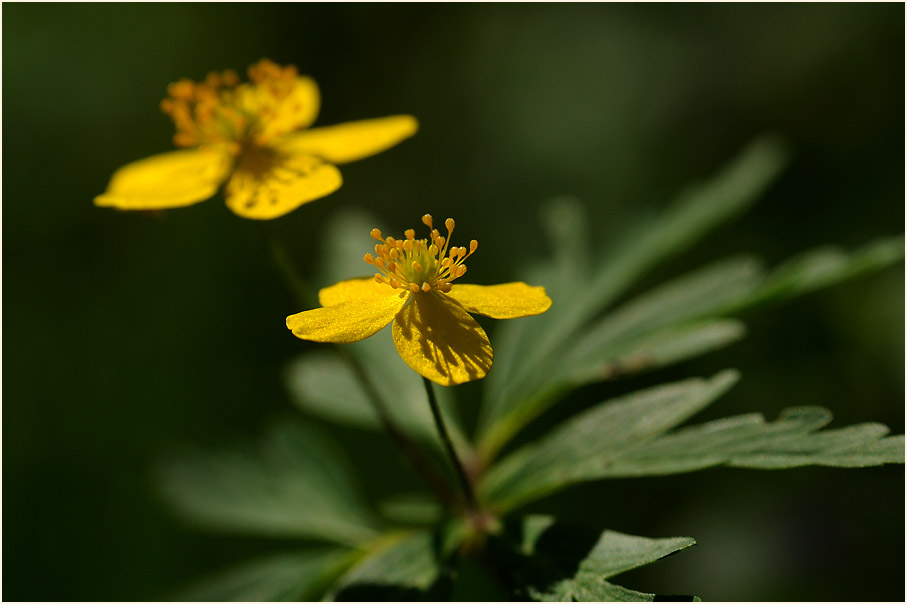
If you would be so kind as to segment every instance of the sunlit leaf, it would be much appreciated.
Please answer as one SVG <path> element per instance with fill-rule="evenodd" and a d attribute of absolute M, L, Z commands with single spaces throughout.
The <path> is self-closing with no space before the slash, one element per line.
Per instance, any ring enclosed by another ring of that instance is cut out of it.
<path fill-rule="evenodd" d="M 706 182 L 682 193 L 669 208 L 656 219 L 629 230 L 626 238 L 617 249 L 604 250 L 603 261 L 593 265 L 601 268 L 586 273 L 567 295 L 552 295 L 553 305 L 550 311 L 521 326 L 516 322 L 506 322 L 497 333 L 496 373 L 492 373 L 486 381 L 486 404 L 479 427 L 481 439 L 497 420 L 521 400 L 514 389 L 541 369 L 584 323 L 607 307 L 659 262 L 685 249 L 718 225 L 741 212 L 753 202 L 775 178 L 786 162 L 786 152 L 780 141 L 768 136 L 756 140 L 723 170 Z M 577 220 L 563 220 L 568 235 L 583 235 L 570 230 Z M 552 247 L 556 249 L 563 244 L 564 239 L 557 238 Z M 555 263 L 546 273 L 553 274 L 559 267 Z M 539 285 L 550 285 L 540 280 Z"/>
<path fill-rule="evenodd" d="M 530 599 L 538 601 L 652 601 L 657 596 L 628 589 L 610 583 L 608 579 L 627 571 L 646 565 L 695 545 L 695 540 L 687 537 L 653 539 L 628 535 L 613 531 L 599 532 L 575 525 L 557 522 L 550 516 L 528 516 L 522 519 L 522 558 L 513 570 L 516 584 L 515 599 Z"/>
<path fill-rule="evenodd" d="M 688 419 L 729 389 L 739 379 L 736 372 L 727 370 L 709 379 L 695 378 L 643 390 L 604 403 L 577 415 L 557 427 L 541 440 L 524 446 L 492 468 L 481 486 L 482 497 L 498 510 L 510 509 L 524 502 L 541 497 L 570 484 L 584 480 L 598 468 L 625 451 L 653 439 Z"/>
<path fill-rule="evenodd" d="M 389 536 L 341 578 L 332 589 L 329 597 L 336 600 L 351 601 L 367 601 L 388 600 L 392 601 L 429 600 L 439 599 L 433 589 L 448 587 L 436 585 L 442 575 L 442 561 L 437 538 L 433 532 L 420 531 Z"/>
<path fill-rule="evenodd" d="M 218 454 L 197 454 L 174 459 L 158 468 L 157 481 L 168 503 L 187 520 L 216 530 L 283 538 L 310 538 L 346 544 L 356 544 L 376 536 L 376 520 L 354 486 L 342 452 L 314 431 L 297 424 L 275 424 L 268 432 L 256 451 L 229 451 Z"/>

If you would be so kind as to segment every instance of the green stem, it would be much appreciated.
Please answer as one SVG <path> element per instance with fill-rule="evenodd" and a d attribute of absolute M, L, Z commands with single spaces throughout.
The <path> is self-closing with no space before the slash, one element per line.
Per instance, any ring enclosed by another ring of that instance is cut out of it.
<path fill-rule="evenodd" d="M 459 480 L 463 489 L 467 505 L 470 510 L 476 510 L 477 506 L 471 483 L 468 478 L 454 448 L 439 408 L 431 381 L 423 377 L 423 381 L 427 394 L 434 421 L 451 463 L 454 467 Z"/>
<path fill-rule="evenodd" d="M 450 506 L 456 499 L 454 494 L 432 463 L 423 452 L 396 424 L 389 413 L 387 405 L 357 357 L 341 346 L 334 346 L 338 353 L 354 374 L 364 389 L 383 427 L 413 466 L 416 471 L 441 501 L 444 504 Z M 317 299 L 308 285 L 296 270 L 283 245 L 266 226 L 265 234 L 271 249 L 275 262 L 298 299 L 305 309 L 313 308 L 318 305 Z"/>

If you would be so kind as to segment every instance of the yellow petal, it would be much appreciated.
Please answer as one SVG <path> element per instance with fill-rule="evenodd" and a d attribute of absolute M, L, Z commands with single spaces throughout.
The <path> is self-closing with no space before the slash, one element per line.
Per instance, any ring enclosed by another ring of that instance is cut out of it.
<path fill-rule="evenodd" d="M 489 340 L 480 325 L 461 307 L 430 293 L 417 293 L 396 317 L 393 326 L 393 337 L 398 353 L 411 368 L 421 375 L 441 385 L 449 386 L 483 378 L 492 365 L 493 353 Z"/>
<path fill-rule="evenodd" d="M 418 122 L 414 117 L 407 115 L 397 115 L 382 118 L 350 122 L 338 125 L 318 128 L 292 135 L 283 141 L 281 146 L 289 151 L 310 153 L 333 163 L 346 163 L 376 154 L 387 149 L 412 136 L 418 130 Z"/>
<path fill-rule="evenodd" d="M 323 306 L 331 306 L 347 302 L 371 298 L 383 298 L 395 292 L 394 288 L 387 284 L 377 282 L 372 278 L 359 278 L 342 281 L 319 291 L 319 303 Z M 397 294 L 402 290 L 396 289 Z"/>
<path fill-rule="evenodd" d="M 371 297 L 350 301 L 335 305 L 306 311 L 289 316 L 286 320 L 287 326 L 297 338 L 319 342 L 349 343 L 362 340 L 376 333 L 389 324 L 407 300 L 408 292 L 402 292 L 380 297 Z"/>
<path fill-rule="evenodd" d="M 230 169 L 231 157 L 222 147 L 207 146 L 158 154 L 127 165 L 116 171 L 112 177 L 106 192 L 96 197 L 94 203 L 99 206 L 106 206 L 129 210 L 161 209 L 186 206 L 202 201 L 214 195 L 220 185 L 226 178 Z"/>
<path fill-rule="evenodd" d="M 343 182 L 340 173 L 336 167 L 310 155 L 288 155 L 265 148 L 248 148 L 243 151 L 239 162 L 227 185 L 225 192 L 227 205 L 234 212 L 242 217 L 254 219 L 271 219 L 279 217 L 306 203 L 325 196 L 339 188 Z"/>
<path fill-rule="evenodd" d="M 522 282 L 513 282 L 491 286 L 485 286 L 469 284 L 454 284 L 447 295 L 455 300 L 469 312 L 483 315 L 498 319 L 516 318 L 540 314 L 546 311 L 551 305 L 551 299 L 547 296 L 543 287 L 535 286 L 530 286 Z"/>
<path fill-rule="evenodd" d="M 238 89 L 238 104 L 251 114 L 261 116 L 253 134 L 260 140 L 265 141 L 310 126 L 316 119 L 320 106 L 320 94 L 316 82 L 307 76 L 295 78 L 292 88 L 286 96 L 275 97 L 271 82 L 258 85 L 247 84 Z"/>

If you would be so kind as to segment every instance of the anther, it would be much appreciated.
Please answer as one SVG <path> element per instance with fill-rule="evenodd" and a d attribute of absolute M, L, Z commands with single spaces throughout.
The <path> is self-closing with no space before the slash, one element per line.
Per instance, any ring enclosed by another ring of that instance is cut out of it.
<path fill-rule="evenodd" d="M 445 222 L 445 225 L 447 229 L 448 233 L 448 235 L 454 230 L 455 222 L 452 218 L 447 218 Z"/>
<path fill-rule="evenodd" d="M 423 282 L 422 286 L 421 288 L 422 292 L 426 292 L 430 291 L 431 287 L 430 286 L 427 282 Z"/>
<path fill-rule="evenodd" d="M 478 241 L 476 240 L 471 240 L 470 243 L 470 254 L 474 253 L 476 250 L 478 246 Z"/>
<path fill-rule="evenodd" d="M 383 244 L 384 240 L 380 230 L 376 228 L 375 228 L 371 230 L 370 235 L 375 239 L 382 242 Z"/>
<path fill-rule="evenodd" d="M 429 214 L 425 214 L 422 218 L 422 222 L 430 229 L 432 229 L 432 216 Z"/>
<path fill-rule="evenodd" d="M 413 261 L 411 265 L 414 271 L 418 272 L 422 272 L 423 268 L 420 263 L 416 262 L 418 261 Z"/>
<path fill-rule="evenodd" d="M 413 240 L 415 236 L 415 232 L 414 229 L 407 229 L 404 233 L 407 239 L 409 240 Z"/>
<path fill-rule="evenodd" d="M 416 284 L 414 283 L 410 283 L 410 289 L 415 293 L 419 292 L 420 291 L 420 287 Z"/>
<path fill-rule="evenodd" d="M 374 257 L 370 253 L 366 253 L 363 258 L 364 261 L 369 264 L 374 265 L 375 261 Z"/>

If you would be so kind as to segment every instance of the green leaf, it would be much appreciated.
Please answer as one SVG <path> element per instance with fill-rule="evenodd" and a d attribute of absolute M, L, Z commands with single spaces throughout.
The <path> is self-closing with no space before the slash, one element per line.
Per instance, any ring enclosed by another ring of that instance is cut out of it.
<path fill-rule="evenodd" d="M 741 338 L 745 334 L 743 324 L 733 321 L 691 322 L 729 305 L 756 289 L 763 277 L 760 264 L 749 256 L 722 261 L 676 279 L 632 300 L 593 324 L 574 338 L 574 344 L 551 362 L 546 369 L 529 376 L 511 390 L 521 402 L 510 409 L 485 436 L 483 444 L 485 453 L 502 444 L 524 425 L 548 409 L 563 391 L 590 381 L 610 379 L 620 375 L 653 369 L 722 347 Z"/>
<path fill-rule="evenodd" d="M 510 389 L 512 396 L 520 400 L 483 435 L 482 449 L 487 458 L 520 429 L 550 406 L 564 390 L 581 384 L 657 368 L 727 345 L 743 335 L 743 325 L 731 323 L 708 325 L 714 320 L 766 302 L 781 300 L 813 291 L 888 265 L 904 258 L 904 239 L 900 237 L 876 241 L 850 254 L 831 248 L 818 248 L 785 263 L 766 277 L 757 260 L 745 257 L 725 260 L 676 279 L 630 301 L 586 328 L 576 344 L 562 353 L 542 372 L 537 372 Z"/>
<path fill-rule="evenodd" d="M 736 371 L 727 370 L 709 379 L 695 378 L 643 390 L 604 403 L 577 415 L 557 427 L 542 440 L 526 445 L 492 468 L 480 486 L 482 498 L 499 511 L 511 509 L 522 503 L 541 497 L 573 483 L 584 480 L 622 452 L 653 439 L 681 423 L 705 407 L 729 389 L 739 379 Z"/>
<path fill-rule="evenodd" d="M 444 512 L 437 498 L 424 492 L 399 493 L 378 503 L 378 507 L 382 516 L 395 524 L 404 526 L 421 525 L 431 525 L 437 523 L 442 517 Z"/>
<path fill-rule="evenodd" d="M 354 371 L 335 351 L 327 349 L 307 352 L 289 363 L 285 371 L 285 380 L 293 402 L 306 413 L 338 423 L 371 430 L 383 430 L 373 402 Z M 421 442 L 430 444 L 440 451 L 441 445 L 428 403 L 421 377 L 409 368 L 397 353 L 392 342 L 390 330 L 386 329 L 363 341 L 344 345 L 350 354 L 355 355 L 385 404 L 388 414 L 403 431 Z M 455 412 L 456 407 L 449 389 L 436 388 L 441 410 L 452 438 L 459 448 L 466 449 L 468 441 L 464 436 Z"/>
<path fill-rule="evenodd" d="M 297 424 L 273 424 L 257 451 L 230 451 L 219 454 L 197 454 L 171 460 L 159 467 L 156 478 L 163 494 L 174 510 L 187 520 L 216 530 L 283 538 L 311 538 L 346 544 L 357 544 L 376 535 L 376 520 L 354 486 L 341 451 L 312 430 Z"/>
<path fill-rule="evenodd" d="M 436 591 L 450 586 L 438 585 L 442 575 L 442 559 L 438 538 L 434 532 L 418 531 L 389 536 L 368 555 L 341 577 L 329 595 L 329 599 L 366 601 L 389 600 L 407 601 L 414 600 L 436 600 Z"/>
<path fill-rule="evenodd" d="M 903 236 L 877 240 L 854 252 L 849 253 L 834 247 L 824 247 L 811 250 L 784 263 L 773 271 L 757 289 L 722 310 L 724 314 L 740 311 L 745 308 L 766 302 L 782 300 L 823 288 L 874 270 L 878 270 L 903 259 L 905 250 Z"/>
<path fill-rule="evenodd" d="M 817 407 L 785 409 L 775 422 L 767 423 L 760 414 L 736 416 L 682 429 L 639 447 L 629 450 L 593 475 L 589 479 L 651 475 L 662 475 L 693 471 L 717 465 L 765 469 L 780 469 L 811 465 L 839 467 L 863 467 L 894 463 L 904 463 L 904 435 L 884 437 L 890 430 L 882 424 L 867 423 L 813 433 L 831 421 L 831 412 Z"/>
<path fill-rule="evenodd" d="M 747 208 L 775 178 L 787 160 L 784 147 L 775 137 L 765 136 L 752 143 L 727 167 L 708 182 L 686 191 L 656 220 L 628 230 L 628 236 L 616 250 L 608 250 L 597 271 L 589 271 L 574 279 L 569 290 L 561 292 L 556 281 L 535 283 L 551 288 L 552 309 L 538 317 L 504 323 L 496 334 L 496 368 L 485 381 L 486 405 L 479 426 L 480 439 L 484 440 L 499 418 L 509 412 L 521 399 L 512 389 L 547 366 L 583 324 L 608 306 L 659 262 L 687 248 L 712 229 Z M 575 218 L 578 213 L 574 208 L 569 219 L 553 222 L 567 227 L 555 237 L 553 247 L 556 251 L 568 241 L 574 244 L 586 242 Z M 552 275 L 571 261 L 562 259 L 544 270 L 543 276 Z M 584 249 L 572 261 L 589 252 Z M 483 450 L 494 448 L 484 444 Z"/>
<path fill-rule="evenodd" d="M 591 531 L 584 527 L 556 522 L 554 518 L 545 516 L 527 516 L 522 519 L 521 558 L 511 569 L 517 584 L 515 599 L 530 598 L 537 601 L 652 601 L 656 595 L 630 590 L 606 581 L 621 573 L 646 565 L 695 545 L 695 540 L 687 537 L 653 539 L 628 535 L 613 531 Z"/>
<path fill-rule="evenodd" d="M 718 319 L 693 322 L 664 328 L 615 346 L 600 360 L 579 364 L 570 370 L 566 377 L 569 383 L 576 385 L 591 381 L 611 380 L 621 376 L 651 370 L 676 363 L 726 346 L 741 339 L 747 333 L 743 322 L 730 319 Z"/>
<path fill-rule="evenodd" d="M 335 549 L 283 553 L 244 563 L 199 580 L 176 595 L 172 601 L 198 601 L 203 602 L 242 601 L 310 601 L 318 597 L 330 582 L 352 562 L 350 551 Z"/>

